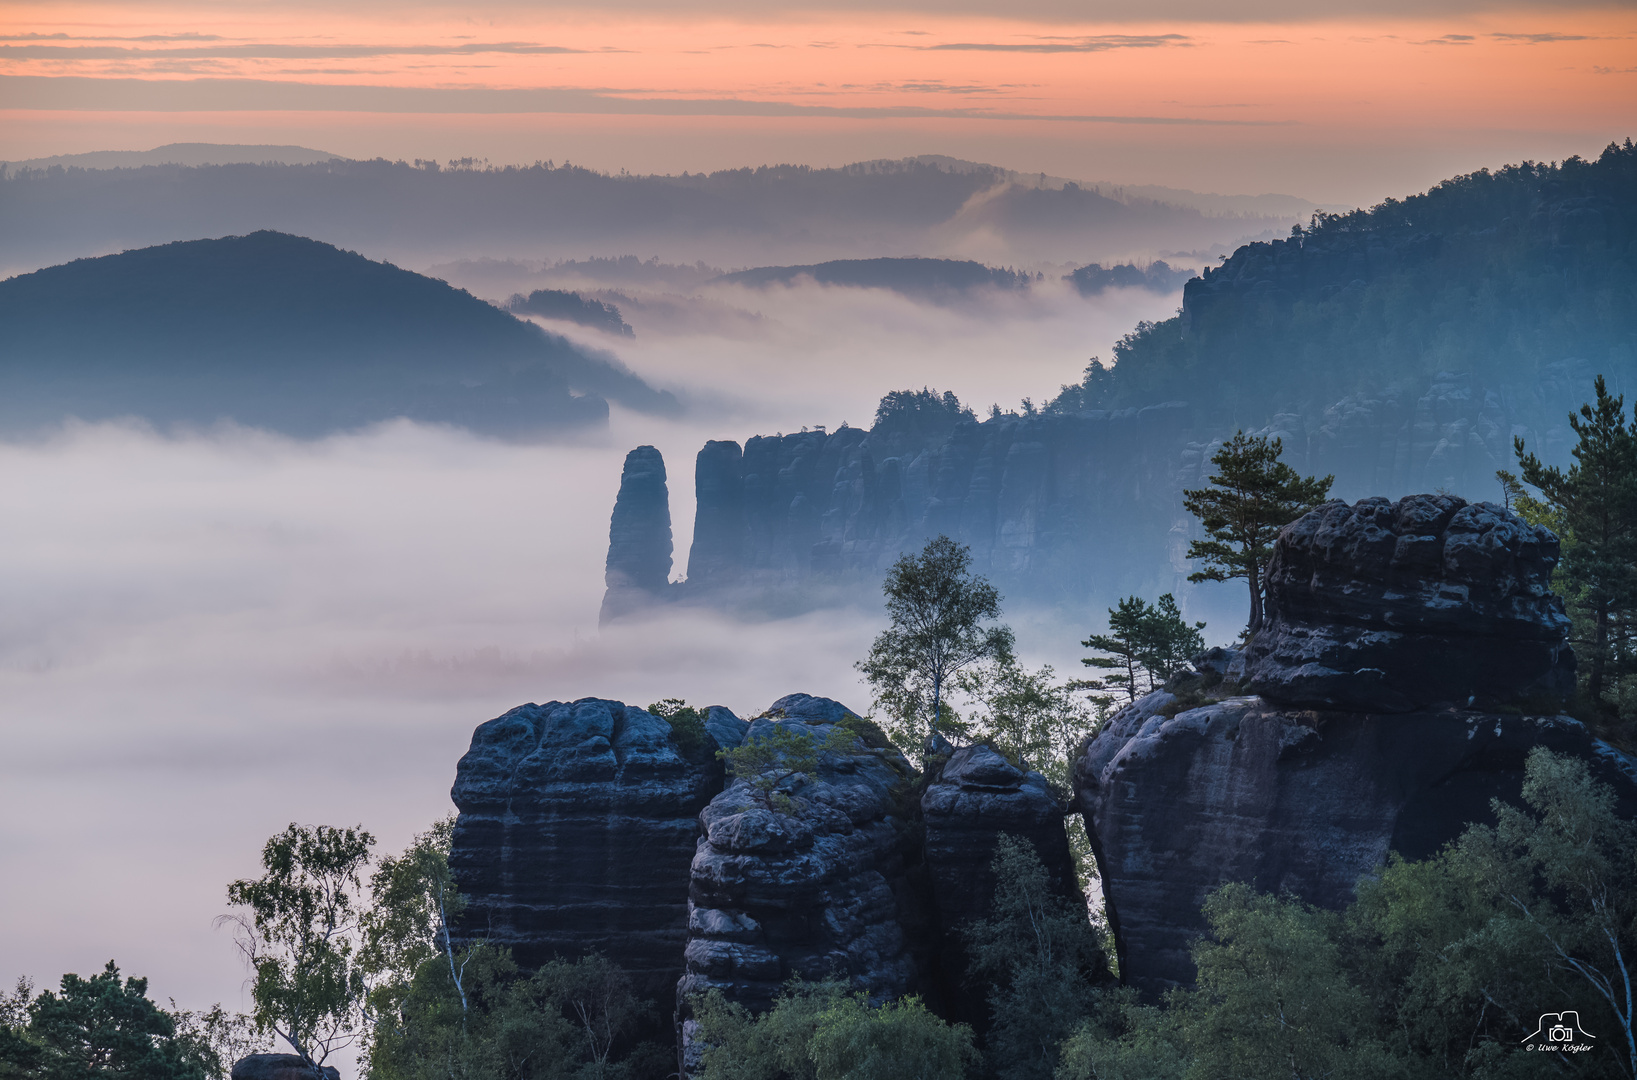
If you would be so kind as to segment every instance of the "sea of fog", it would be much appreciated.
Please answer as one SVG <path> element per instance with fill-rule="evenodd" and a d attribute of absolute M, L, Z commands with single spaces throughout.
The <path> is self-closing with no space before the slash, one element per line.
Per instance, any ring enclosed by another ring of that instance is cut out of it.
<path fill-rule="evenodd" d="M 789 691 L 831 695 L 863 710 L 870 700 L 851 665 L 883 623 L 875 607 L 828 611 L 757 626 L 699 612 L 600 632 L 597 625 L 608 522 L 624 452 L 642 442 L 659 446 L 669 463 L 679 577 L 692 531 L 692 459 L 703 440 L 869 421 L 883 392 L 930 384 L 984 409 L 1046 398 L 1140 319 L 1169 316 L 1179 299 L 1125 290 L 1086 300 L 1050 283 L 1026 297 L 997 296 L 961 309 L 920 304 L 886 293 L 807 286 L 724 298 L 741 316 L 628 341 L 572 330 L 689 402 L 687 417 L 665 422 L 616 410 L 607 435 L 567 444 L 510 445 L 457 430 L 398 422 L 309 442 L 232 427 L 160 433 L 137 423 L 64 426 L 48 438 L 0 443 L 0 920 L 0 979 L 27 973 L 43 986 L 116 959 L 125 973 L 149 977 L 151 995 L 190 1007 L 247 1008 L 246 976 L 227 932 L 213 929 L 229 879 L 256 874 L 261 843 L 289 822 L 365 825 L 389 851 L 452 810 L 447 791 L 474 726 L 522 702 L 600 695 L 642 705 L 668 695 L 754 713 Z M 1025 659 L 1078 670 L 1078 638 L 1102 622 L 1099 611 L 1074 627 L 1014 612 Z"/>

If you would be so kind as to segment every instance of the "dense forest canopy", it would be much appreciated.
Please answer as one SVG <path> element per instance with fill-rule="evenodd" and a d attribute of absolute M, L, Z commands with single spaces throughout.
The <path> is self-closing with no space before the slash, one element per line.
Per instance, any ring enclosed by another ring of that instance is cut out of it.
<path fill-rule="evenodd" d="M 1285 240 L 1247 244 L 1185 288 L 1184 306 L 1173 319 L 1139 325 L 1115 346 L 1112 368 L 1093 360 L 1081 384 L 1065 387 L 1051 408 L 1062 411 L 1145 405 L 1180 398 L 1247 423 L 1260 423 L 1281 409 L 1320 408 L 1352 392 L 1421 381 L 1443 371 L 1473 373 L 1491 384 L 1528 383 L 1547 365 L 1578 360 L 1620 386 L 1637 364 L 1637 145 L 1612 143 L 1594 162 L 1575 157 L 1555 164 L 1529 162 L 1455 177 L 1422 194 L 1347 213 L 1319 213 Z"/>

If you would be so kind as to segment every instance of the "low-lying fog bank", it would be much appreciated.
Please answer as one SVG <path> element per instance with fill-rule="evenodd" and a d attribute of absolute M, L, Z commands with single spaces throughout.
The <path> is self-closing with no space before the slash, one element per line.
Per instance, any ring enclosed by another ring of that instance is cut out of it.
<path fill-rule="evenodd" d="M 661 447 L 670 471 L 678 577 L 691 539 L 693 455 L 704 441 L 844 422 L 865 427 L 886 390 L 927 385 L 954 391 L 979 409 L 1047 396 L 1137 321 L 1169 313 L 1177 298 L 1115 292 L 1092 300 L 1051 289 L 970 314 L 872 291 L 780 288 L 742 293 L 734 304 L 763 316 L 756 334 L 646 333 L 617 350 L 635 371 L 686 396 L 689 416 L 665 421 L 616 410 L 607 438 L 574 445 L 508 445 L 453 429 L 400 422 L 308 442 L 238 428 L 173 435 L 130 424 L 71 425 L 46 440 L 0 444 L 0 782 L 11 808 L 0 823 L 0 921 L 14 930 L 0 946 L 0 979 L 26 972 L 48 986 L 64 971 L 91 973 L 111 958 L 184 1006 L 243 1005 L 244 974 L 227 933 L 211 930 L 229 880 L 254 873 L 262 840 L 289 822 L 364 823 L 390 852 L 451 808 L 447 790 L 474 725 L 522 702 L 604 695 L 643 705 L 669 695 L 753 712 L 792 690 L 831 696 L 865 709 L 869 699 L 852 667 L 884 620 L 874 604 L 752 625 L 689 608 L 655 622 L 597 631 L 608 520 L 625 451 L 643 442 Z M 1025 659 L 1078 672 L 1079 638 L 1102 624 L 1101 610 L 1073 624 L 1012 610 Z"/>

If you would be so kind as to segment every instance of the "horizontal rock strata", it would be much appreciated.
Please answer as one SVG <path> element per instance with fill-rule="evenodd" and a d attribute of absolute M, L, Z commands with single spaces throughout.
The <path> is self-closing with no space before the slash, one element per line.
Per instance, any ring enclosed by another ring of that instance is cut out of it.
<path fill-rule="evenodd" d="M 569 958 L 600 950 L 633 975 L 643 996 L 666 1003 L 680 974 L 688 923 L 687 880 L 695 849 L 698 814 L 723 786 L 723 768 L 713 755 L 721 745 L 734 745 L 746 725 L 720 706 L 709 710 L 704 739 L 681 738 L 665 720 L 615 700 L 591 699 L 523 705 L 480 726 L 459 766 L 452 796 L 459 811 L 449 863 L 457 885 L 468 901 L 461 927 L 464 937 L 510 947 L 521 964 L 533 967 L 559 954 Z"/>
<path fill-rule="evenodd" d="M 953 1018 L 982 1027 L 988 1016 L 985 988 L 968 982 L 963 929 L 992 915 L 996 879 L 991 866 L 1001 834 L 1031 843 L 1060 894 L 1084 906 L 1064 826 L 1065 807 L 1053 793 L 1042 775 L 1017 768 L 989 746 L 980 744 L 955 750 L 920 800 L 925 830 L 925 859 L 933 911 L 939 934 L 938 971 L 945 1011 Z"/>

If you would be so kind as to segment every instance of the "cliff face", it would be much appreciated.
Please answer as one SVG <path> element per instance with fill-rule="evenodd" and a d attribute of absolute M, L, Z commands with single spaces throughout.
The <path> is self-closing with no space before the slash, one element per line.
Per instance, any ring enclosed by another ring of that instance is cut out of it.
<path fill-rule="evenodd" d="M 758 1011 L 768 1008 L 781 987 L 794 976 L 813 982 L 837 975 L 860 989 L 895 997 L 919 987 L 927 957 L 924 902 L 911 881 L 911 866 L 919 859 L 908 828 L 912 817 L 902 795 L 914 771 L 895 750 L 855 742 L 852 752 L 823 754 L 816 772 L 778 789 L 788 801 L 775 804 L 746 778 L 736 779 L 698 815 L 701 829 L 686 885 L 688 912 L 686 971 L 676 988 L 679 1007 L 685 1010 L 688 997 L 713 989 Z M 823 742 L 849 710 L 832 700 L 801 694 L 783 697 L 749 726 L 747 740 L 767 739 L 779 728 Z"/>
<path fill-rule="evenodd" d="M 984 1028 L 990 1018 L 985 987 L 968 982 L 964 927 L 990 916 L 997 882 L 991 867 L 1002 834 L 1031 843 L 1059 894 L 1083 907 L 1085 898 L 1079 887 L 1063 821 L 1068 808 L 1059 802 L 1040 773 L 1022 771 L 985 744 L 955 750 L 923 795 L 920 805 L 925 828 L 924 845 L 931 911 L 937 930 L 936 977 L 947 1017 Z"/>
<path fill-rule="evenodd" d="M 668 587 L 651 572 L 646 586 L 613 577 L 637 541 L 654 551 L 669 543 L 669 518 L 635 512 L 647 496 L 621 496 L 610 549 L 607 618 L 669 600 L 733 608 L 765 601 L 771 593 L 799 606 L 821 603 L 827 589 L 873 589 L 894 559 L 943 533 L 971 547 L 974 570 L 992 580 L 1009 600 L 1098 609 L 1127 594 L 1185 593 L 1187 542 L 1197 536 L 1197 523 L 1182 510 L 1183 489 L 1206 485 L 1213 452 L 1239 426 L 1282 439 L 1285 461 L 1306 474 L 1334 474 L 1339 495 L 1436 490 L 1483 494 L 1493 489 L 1495 469 L 1514 466 L 1511 439 L 1520 434 L 1550 460 L 1567 457 L 1561 420 L 1585 397 L 1593 372 L 1581 362 L 1553 365 L 1530 387 L 1486 386 L 1469 375 L 1440 375 L 1424 386 L 1399 385 L 1344 399 L 1321 409 L 1242 418 L 1181 401 L 1121 411 L 1013 416 L 958 423 L 944 436 L 919 440 L 898 432 L 849 428 L 707 443 L 695 461 L 696 516 L 685 583 Z"/>
<path fill-rule="evenodd" d="M 458 887 L 469 903 L 462 924 L 468 935 L 512 948 L 519 962 L 533 967 L 559 953 L 571 958 L 598 949 L 633 974 L 644 996 L 662 1001 L 671 997 L 687 933 L 686 877 L 694 852 L 698 814 L 723 785 L 723 768 L 713 755 L 721 745 L 733 745 L 745 726 L 724 709 L 712 708 L 704 745 L 683 747 L 667 722 L 619 701 L 592 699 L 522 705 L 480 726 L 459 765 L 451 797 L 460 811 L 449 861 Z"/>
<path fill-rule="evenodd" d="M 610 523 L 610 538 L 605 575 L 606 592 L 599 619 L 600 626 L 648 605 L 665 593 L 672 565 L 672 539 L 666 471 L 662 455 L 653 446 L 641 446 L 630 451 L 626 457 Z"/>
<path fill-rule="evenodd" d="M 1337 910 L 1351 901 L 1356 881 L 1395 850 L 1411 860 L 1431 855 L 1473 821 L 1491 820 L 1490 799 L 1520 800 L 1525 757 L 1536 745 L 1582 757 L 1637 814 L 1637 767 L 1552 706 L 1574 682 L 1561 603 L 1546 590 L 1557 555 L 1555 538 L 1491 504 L 1470 505 L 1448 496 L 1416 496 L 1396 502 L 1329 503 L 1284 529 L 1277 543 L 1269 583 L 1269 622 L 1243 653 L 1215 657 L 1206 665 L 1227 680 L 1197 708 L 1162 689 L 1113 716 L 1076 763 L 1076 797 L 1098 857 L 1107 910 L 1119 947 L 1122 978 L 1150 995 L 1193 980 L 1188 944 L 1205 930 L 1200 908 L 1211 889 L 1233 880 Z M 1261 696 L 1220 694 L 1245 684 Z"/>

